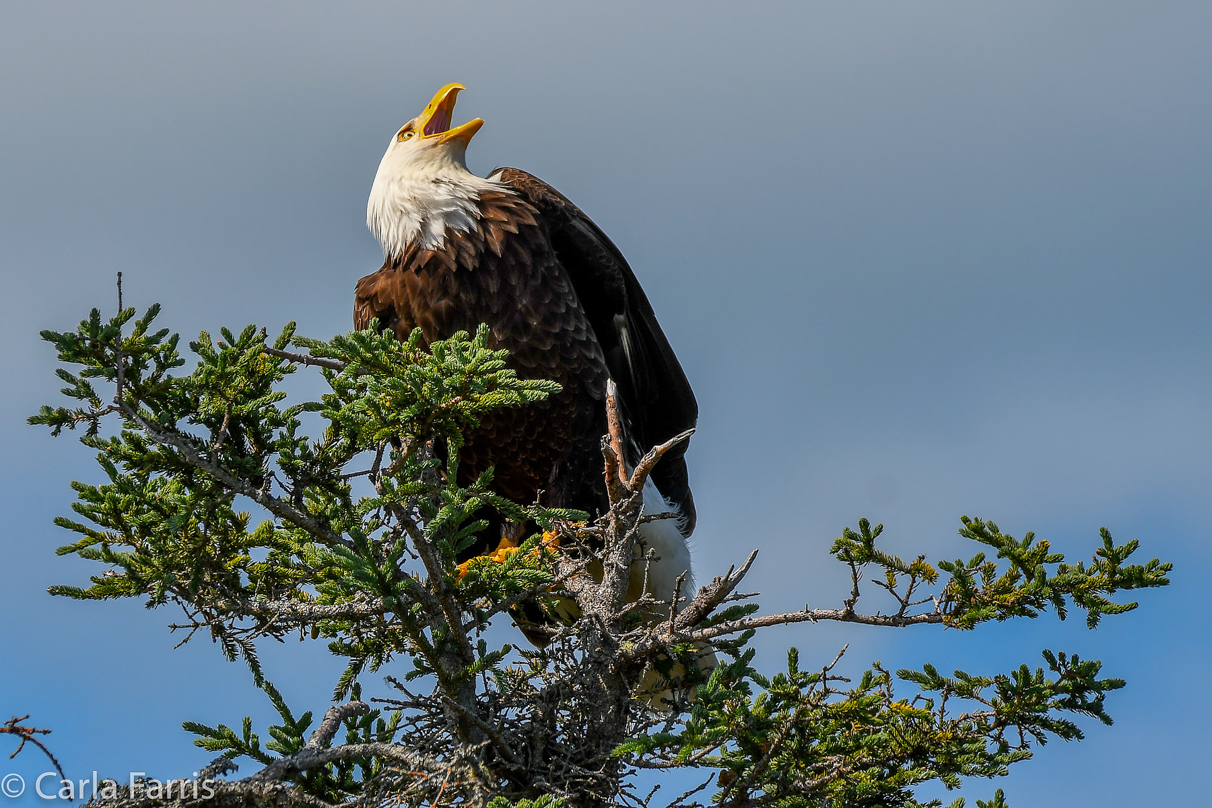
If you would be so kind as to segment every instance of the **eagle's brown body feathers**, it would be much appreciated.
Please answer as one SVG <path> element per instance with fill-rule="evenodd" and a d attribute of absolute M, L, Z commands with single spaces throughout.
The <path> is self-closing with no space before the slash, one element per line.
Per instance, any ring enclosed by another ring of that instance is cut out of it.
<path fill-rule="evenodd" d="M 403 340 L 417 327 L 431 342 L 487 323 L 494 347 L 508 349 L 509 363 L 521 377 L 555 380 L 563 389 L 544 402 L 492 412 L 466 440 L 459 454 L 460 484 L 466 484 L 488 468 L 495 467 L 494 488 L 514 501 L 531 502 L 540 494 L 543 504 L 600 513 L 607 505 L 599 443 L 606 428 L 604 403 L 608 378 L 615 378 L 633 454 L 694 426 L 698 411 L 691 389 L 636 279 L 617 248 L 579 209 L 543 181 L 517 169 L 503 169 L 491 177 L 502 185 L 479 191 L 472 228 L 447 228 L 440 246 L 424 247 L 419 241 L 386 258 L 383 268 L 357 282 L 354 317 L 356 327 L 364 328 L 375 318 Z M 652 477 L 659 490 L 681 516 L 681 531 L 688 536 L 694 525 L 694 511 L 682 449 L 667 454 Z M 484 541 L 470 549 L 482 553 Z"/>
<path fill-rule="evenodd" d="M 515 193 L 505 190 L 480 195 L 478 228 L 473 232 L 448 230 L 443 249 L 414 248 L 387 259 L 381 269 L 357 282 L 354 318 L 356 328 L 365 328 L 373 317 L 403 340 L 417 327 L 429 341 L 446 338 L 459 330 L 473 332 L 481 322 L 490 325 L 492 347 L 509 349 L 509 364 L 524 378 L 554 380 L 563 389 L 544 402 L 489 413 L 460 449 L 460 482 L 466 484 L 489 467 L 495 467 L 494 485 L 500 493 L 516 501 L 532 502 L 540 489 L 547 504 L 588 508 L 596 493 L 581 475 L 569 475 L 568 463 L 577 464 L 585 453 L 592 457 L 600 433 L 598 421 L 608 376 L 604 355 L 565 268 L 553 249 L 545 226 L 533 207 Z"/>

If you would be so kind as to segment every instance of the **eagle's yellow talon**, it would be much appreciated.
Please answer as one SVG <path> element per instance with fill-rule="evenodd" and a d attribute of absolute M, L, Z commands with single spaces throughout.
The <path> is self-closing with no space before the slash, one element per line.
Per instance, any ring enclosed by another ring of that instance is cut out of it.
<path fill-rule="evenodd" d="M 470 570 L 470 565 L 477 560 L 486 559 L 496 563 L 505 563 L 511 555 L 517 552 L 520 546 L 508 537 L 502 537 L 495 551 L 491 554 L 480 555 L 456 566 L 456 581 L 461 581 Z"/>

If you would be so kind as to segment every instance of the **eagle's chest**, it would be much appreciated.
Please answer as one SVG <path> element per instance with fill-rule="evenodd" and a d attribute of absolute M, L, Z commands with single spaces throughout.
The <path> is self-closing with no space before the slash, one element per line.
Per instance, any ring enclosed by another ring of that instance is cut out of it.
<path fill-rule="evenodd" d="M 495 465 L 499 489 L 508 496 L 525 499 L 547 486 L 550 472 L 584 431 L 595 432 L 608 373 L 601 348 L 568 275 L 548 241 L 545 229 L 535 223 L 493 229 L 490 220 L 475 232 L 449 232 L 441 248 L 416 251 L 407 262 L 390 263 L 358 283 L 356 319 L 362 327 L 373 316 L 403 339 L 418 327 L 429 341 L 447 338 L 459 331 L 473 332 L 482 322 L 490 328 L 493 347 L 509 350 L 509 364 L 523 377 L 556 380 L 563 388 L 547 401 L 488 414 L 460 452 L 461 470 L 471 476 Z"/>
<path fill-rule="evenodd" d="M 493 347 L 508 349 L 510 364 L 524 377 L 552 379 L 563 384 L 573 382 L 592 383 L 599 374 L 604 385 L 605 361 L 596 337 L 565 269 L 545 243 L 514 236 L 503 245 L 502 254 L 468 249 L 457 238 L 451 239 L 451 256 L 435 256 L 415 268 L 397 269 L 404 292 L 393 328 L 402 339 L 419 327 L 428 341 L 447 338 L 458 331 L 474 332 L 481 323 L 489 325 Z"/>

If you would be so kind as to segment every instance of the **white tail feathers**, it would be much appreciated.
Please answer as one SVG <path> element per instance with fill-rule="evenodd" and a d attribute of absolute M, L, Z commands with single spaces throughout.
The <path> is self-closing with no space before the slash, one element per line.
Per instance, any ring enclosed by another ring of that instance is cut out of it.
<path fill-rule="evenodd" d="M 637 546 L 635 559 L 632 564 L 628 599 L 637 600 L 644 590 L 645 578 L 649 595 L 662 604 L 654 607 L 658 619 L 668 616 L 670 606 L 675 596 L 683 603 L 694 597 L 697 591 L 691 567 L 690 550 L 674 508 L 664 498 L 649 479 L 644 486 L 644 516 L 671 514 L 670 517 L 647 522 L 640 526 L 641 543 Z M 659 712 L 669 712 L 679 691 L 693 702 L 694 690 L 684 687 L 688 674 L 682 661 L 660 658 L 648 669 L 635 694 L 647 702 L 649 707 Z M 695 662 L 705 677 L 718 665 L 717 660 L 710 647 L 699 643 Z M 650 561 L 646 558 L 650 549 L 655 557 Z"/>
<path fill-rule="evenodd" d="M 673 598 L 679 577 L 684 576 L 678 596 L 682 598 L 692 598 L 697 590 L 692 573 L 690 552 L 687 540 L 681 531 L 676 510 L 663 497 L 649 479 L 643 489 L 645 516 L 668 515 L 667 517 L 647 522 L 640 526 L 641 542 L 637 544 L 636 558 L 632 565 L 628 598 L 633 601 L 640 597 L 647 576 L 648 592 L 652 597 L 666 604 L 664 614 L 668 614 L 667 605 Z M 649 549 L 655 557 L 650 563 L 645 559 Z"/>

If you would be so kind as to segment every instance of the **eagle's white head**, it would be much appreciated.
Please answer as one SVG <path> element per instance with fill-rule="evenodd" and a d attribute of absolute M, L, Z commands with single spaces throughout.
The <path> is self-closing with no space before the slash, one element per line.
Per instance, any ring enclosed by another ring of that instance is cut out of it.
<path fill-rule="evenodd" d="M 439 248 L 443 243 L 447 229 L 468 230 L 474 227 L 477 209 L 475 203 L 481 191 L 487 188 L 502 188 L 501 184 L 478 177 L 468 170 L 465 160 L 466 146 L 485 122 L 478 118 L 457 127 L 450 128 L 457 93 L 465 88 L 453 82 L 440 89 L 423 111 L 394 134 L 382 159 L 371 190 L 367 210 L 367 224 L 380 243 L 386 257 L 402 254 L 407 246 L 419 242 L 425 248 Z"/>

